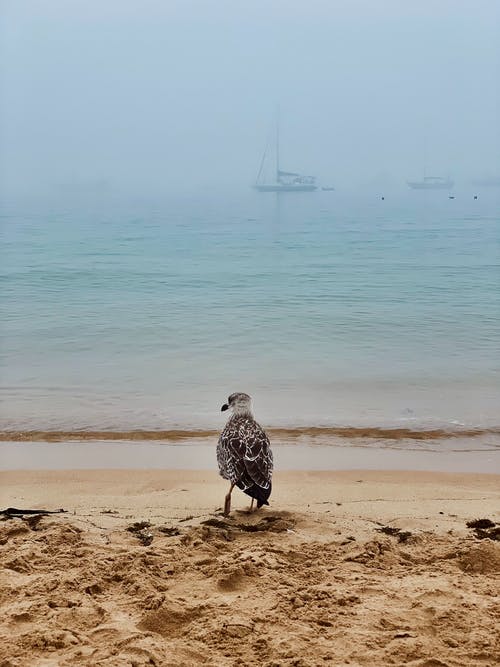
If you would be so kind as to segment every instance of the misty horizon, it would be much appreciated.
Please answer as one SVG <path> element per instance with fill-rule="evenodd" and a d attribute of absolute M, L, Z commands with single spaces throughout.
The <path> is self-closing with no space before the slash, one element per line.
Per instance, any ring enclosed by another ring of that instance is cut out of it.
<path fill-rule="evenodd" d="M 0 188 L 4 193 L 57 192 L 67 186 L 87 187 L 91 185 L 142 192 L 187 192 L 205 188 L 248 188 L 254 182 L 269 134 L 274 130 L 276 107 L 280 105 L 281 164 L 284 169 L 316 176 L 319 184 L 342 190 L 362 186 L 405 188 L 406 181 L 428 175 L 449 176 L 460 183 L 500 175 L 499 86 L 500 47 L 497 39 L 500 5 L 495 2 L 423 2 L 418 7 L 387 1 L 376 7 L 371 2 L 314 2 L 306 7 L 296 2 L 254 3 L 250 6 L 220 1 L 211 3 L 108 2 L 104 8 L 94 1 L 71 3 L 38 1 L 2 3 L 1 141 Z"/>

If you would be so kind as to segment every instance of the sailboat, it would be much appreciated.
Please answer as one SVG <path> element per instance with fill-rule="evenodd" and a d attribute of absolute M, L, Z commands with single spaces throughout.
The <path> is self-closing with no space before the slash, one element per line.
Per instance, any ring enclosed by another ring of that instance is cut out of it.
<path fill-rule="evenodd" d="M 268 158 L 269 150 L 269 143 L 265 149 L 255 183 L 253 186 L 258 192 L 311 192 L 317 190 L 317 186 L 315 181 L 315 177 L 307 176 L 294 172 L 283 171 L 280 166 L 280 151 L 279 128 L 279 120 L 276 125 L 275 161 L 276 159 L 275 180 L 266 182 L 264 174 L 264 167 Z"/>
<path fill-rule="evenodd" d="M 423 179 L 407 181 L 407 185 L 412 189 L 421 190 L 448 190 L 454 187 L 454 181 L 448 176 L 445 177 L 441 176 L 427 176 L 428 152 L 428 137 L 424 135 L 422 147 L 423 147 Z"/>
<path fill-rule="evenodd" d="M 423 180 L 417 181 L 407 181 L 408 186 L 413 189 L 424 189 L 428 190 L 445 189 L 449 189 L 453 187 L 454 183 L 449 177 L 431 176 L 424 176 Z"/>

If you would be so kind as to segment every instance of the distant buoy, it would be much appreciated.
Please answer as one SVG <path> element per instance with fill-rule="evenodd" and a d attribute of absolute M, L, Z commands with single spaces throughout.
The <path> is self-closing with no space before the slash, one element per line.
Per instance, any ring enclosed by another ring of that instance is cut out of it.
<path fill-rule="evenodd" d="M 449 196 L 449 199 L 455 199 L 455 197 L 453 196 Z"/>
<path fill-rule="evenodd" d="M 385 197 L 383 196 L 382 195 L 381 200 L 385 200 Z"/>
<path fill-rule="evenodd" d="M 477 200 L 478 198 L 478 196 L 476 195 L 474 195 L 474 200 Z"/>

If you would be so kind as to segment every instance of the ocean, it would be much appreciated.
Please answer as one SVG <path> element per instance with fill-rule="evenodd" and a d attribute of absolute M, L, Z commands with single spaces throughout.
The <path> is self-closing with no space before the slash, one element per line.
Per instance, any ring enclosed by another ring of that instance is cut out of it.
<path fill-rule="evenodd" d="M 316 426 L 339 437 L 350 428 L 361 429 L 359 436 L 373 437 L 387 429 L 399 429 L 406 440 L 410 429 L 424 435 L 437 429 L 454 437 L 473 430 L 478 448 L 500 448 L 500 192 L 491 189 L 474 196 L 457 190 L 452 201 L 446 192 L 409 191 L 390 195 L 333 192 L 266 194 L 253 192 L 142 199 L 111 197 L 4 202 L 1 213 L 1 431 L 127 431 L 216 430 L 226 421 L 219 408 L 234 390 L 252 394 L 256 418 L 268 428 L 287 427 L 301 436 Z"/>

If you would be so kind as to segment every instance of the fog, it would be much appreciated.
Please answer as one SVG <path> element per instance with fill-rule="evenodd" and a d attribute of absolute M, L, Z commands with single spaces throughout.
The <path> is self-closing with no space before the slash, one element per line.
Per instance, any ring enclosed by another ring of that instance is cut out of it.
<path fill-rule="evenodd" d="M 194 0 L 3 0 L 1 7 L 1 139 L 0 188 L 6 193 L 56 192 L 60 187 L 100 187 L 143 194 L 248 188 L 254 179 L 279 105 L 282 167 L 317 176 L 321 185 L 333 185 L 340 190 L 381 183 L 404 188 L 406 179 L 428 174 L 449 175 L 458 183 L 500 174 L 500 2 L 496 0 L 419 0 L 411 3 L 394 0 L 287 0 Z"/>

